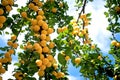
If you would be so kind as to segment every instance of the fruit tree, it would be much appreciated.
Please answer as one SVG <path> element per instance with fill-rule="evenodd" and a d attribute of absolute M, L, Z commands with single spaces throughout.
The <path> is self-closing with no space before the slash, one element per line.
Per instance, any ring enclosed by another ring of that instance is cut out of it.
<path fill-rule="evenodd" d="M 68 0 L 26 0 L 26 5 L 19 8 L 18 8 L 20 4 L 16 4 L 16 0 L 0 0 L 0 34 L 1 36 L 6 35 L 4 36 L 8 35 L 9 39 L 7 41 L 6 46 L 2 46 L 0 43 L 0 80 L 4 80 L 2 79 L 2 75 L 8 71 L 8 65 L 9 65 L 13 62 L 12 59 L 15 56 L 17 56 L 17 63 L 15 63 L 16 68 L 14 70 L 12 76 L 17 80 L 69 80 L 68 75 L 69 75 L 68 70 L 68 66 L 71 62 L 73 66 L 77 68 L 78 67 L 80 68 L 80 72 L 83 77 L 87 80 L 109 80 L 110 78 L 116 80 L 120 80 L 120 40 L 117 39 L 115 35 L 120 33 L 120 0 L 106 0 L 104 5 L 107 10 L 104 14 L 105 16 L 108 20 L 109 24 L 107 28 L 106 29 L 111 32 L 112 36 L 110 38 L 111 41 L 110 48 L 108 55 L 114 56 L 113 57 L 115 61 L 116 62 L 112 63 L 110 58 L 103 54 L 99 47 L 94 43 L 93 42 L 92 38 L 89 37 L 89 30 L 88 28 L 91 22 L 91 12 L 87 13 L 86 12 L 86 5 L 89 3 L 95 1 L 93 0 L 70 0 L 75 2 L 75 6 L 76 8 L 79 12 L 78 16 L 75 20 L 74 16 L 70 16 L 67 12 L 70 6 L 67 1 Z M 39 77 L 38 79 L 33 76 L 37 73 Z M 17 13 L 11 13 L 11 11 L 17 11 Z M 10 78 L 9 78 L 9 80 L 15 80 Z M 55 37 L 53 36 L 58 35 Z M 20 39 L 17 38 L 20 37 Z"/>

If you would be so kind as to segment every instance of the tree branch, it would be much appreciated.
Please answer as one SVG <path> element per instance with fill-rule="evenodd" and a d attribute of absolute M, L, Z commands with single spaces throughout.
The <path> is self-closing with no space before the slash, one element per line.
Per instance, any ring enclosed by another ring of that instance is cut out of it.
<path fill-rule="evenodd" d="M 85 12 L 85 8 L 87 1 L 88 0 L 84 0 L 84 2 L 81 10 L 79 14 L 78 15 L 77 24 L 78 22 L 80 17 L 83 11 L 84 14 Z"/>

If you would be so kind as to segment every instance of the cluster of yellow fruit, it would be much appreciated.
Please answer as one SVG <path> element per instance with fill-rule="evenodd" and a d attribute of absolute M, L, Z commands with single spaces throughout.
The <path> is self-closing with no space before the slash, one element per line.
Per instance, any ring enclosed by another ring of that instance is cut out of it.
<path fill-rule="evenodd" d="M 8 12 L 9 12 L 13 9 L 12 8 L 11 6 L 15 3 L 14 2 L 13 0 L 1 0 L 2 6 L 5 7 L 5 11 Z M 6 20 L 6 17 L 2 15 L 5 13 L 3 9 L 4 8 L 0 8 L 0 28 L 4 27 L 3 26 L 3 22 L 4 24 Z"/>
<path fill-rule="evenodd" d="M 5 53 L 3 58 L 0 58 L 0 74 L 5 73 L 5 71 L 6 71 L 4 67 L 1 66 L 5 63 L 11 62 L 12 61 L 12 57 L 11 56 L 12 54 L 14 54 L 14 49 L 10 49 Z M 17 45 L 17 43 L 13 43 L 16 40 L 16 36 L 15 35 L 11 36 L 11 39 L 10 39 L 11 41 L 8 41 L 8 44 L 10 47 L 17 48 L 18 45 Z M 13 41 L 13 42 L 12 41 Z"/>
<path fill-rule="evenodd" d="M 87 18 L 86 14 L 82 14 L 80 17 L 80 19 L 84 20 L 83 21 L 83 25 L 85 26 L 88 26 L 89 22 L 88 18 Z"/>
<path fill-rule="evenodd" d="M 57 79 L 62 78 L 66 75 L 62 72 L 58 72 L 54 71 L 52 73 Z"/>
<path fill-rule="evenodd" d="M 43 3 L 41 1 L 37 0 L 33 0 L 33 1 L 29 3 L 28 7 L 32 10 L 37 11 L 39 10 L 40 9 L 38 8 L 43 6 Z"/>
<path fill-rule="evenodd" d="M 111 43 L 113 46 L 120 47 L 120 42 L 116 41 L 117 40 L 112 40 Z"/>
<path fill-rule="evenodd" d="M 1 1 L 2 4 L 5 8 L 7 12 L 10 12 L 12 9 L 11 5 L 12 7 L 14 4 L 14 0 L 1 0 L 2 2 Z"/>
<path fill-rule="evenodd" d="M 0 9 L 0 30 L 2 28 L 4 23 L 5 23 L 6 19 L 6 17 L 4 15 L 3 17 L 4 11 L 1 7 Z"/>
<path fill-rule="evenodd" d="M 28 18 L 27 14 L 26 12 L 22 12 L 21 15 L 24 18 L 28 19 L 31 23 L 31 27 L 30 27 L 32 31 L 33 31 L 35 35 L 33 36 L 35 36 L 40 40 L 38 41 L 33 44 L 32 45 L 29 41 L 24 47 L 25 50 L 28 49 L 32 51 L 36 52 L 40 55 L 40 59 L 38 59 L 36 60 L 36 64 L 39 68 L 38 73 L 38 75 L 42 77 L 43 75 L 44 77 L 46 68 L 53 67 L 54 67 L 55 71 L 56 70 L 58 66 L 57 65 L 56 61 L 52 55 L 51 53 L 51 49 L 55 47 L 55 43 L 51 41 L 50 36 L 50 34 L 54 32 L 54 29 L 49 27 L 46 21 L 45 20 L 44 11 L 40 8 L 42 7 L 42 3 L 41 2 L 38 1 L 40 0 L 33 0 L 32 2 L 28 4 L 29 8 L 35 11 L 37 14 L 36 18 L 32 19 Z M 61 78 L 62 76 L 60 77 L 60 73 L 58 74 L 59 78 Z M 41 5 L 39 4 L 41 3 Z"/>
<path fill-rule="evenodd" d="M 65 26 L 61 28 L 59 27 L 57 30 L 58 33 L 61 33 L 67 30 L 68 30 L 67 26 Z"/>

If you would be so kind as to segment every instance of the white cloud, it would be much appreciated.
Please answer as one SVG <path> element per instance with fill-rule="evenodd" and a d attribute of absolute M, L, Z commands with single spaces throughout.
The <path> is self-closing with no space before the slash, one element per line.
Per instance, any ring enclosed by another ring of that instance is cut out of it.
<path fill-rule="evenodd" d="M 106 17 L 105 19 L 104 12 L 105 11 L 108 9 L 105 9 L 104 4 L 104 2 L 99 0 L 99 1 L 92 3 L 88 4 L 86 10 L 87 12 L 91 12 L 92 14 L 91 18 L 92 17 L 91 25 L 87 27 L 89 28 L 89 34 L 95 44 L 97 44 L 100 49 L 104 52 L 107 52 L 109 49 L 109 45 L 110 41 L 109 38 L 111 35 L 111 33 L 110 32 L 106 30 L 107 25 L 108 27 L 108 22 Z"/>

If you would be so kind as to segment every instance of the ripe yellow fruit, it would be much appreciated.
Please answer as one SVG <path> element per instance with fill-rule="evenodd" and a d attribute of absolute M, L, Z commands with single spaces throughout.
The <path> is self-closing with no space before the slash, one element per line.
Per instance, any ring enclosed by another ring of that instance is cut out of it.
<path fill-rule="evenodd" d="M 47 62 L 49 63 L 45 66 L 47 67 L 51 67 L 52 65 L 52 63 L 51 62 Z"/>
<path fill-rule="evenodd" d="M 55 13 L 57 12 L 57 8 L 52 8 L 52 12 Z"/>
<path fill-rule="evenodd" d="M 41 66 L 42 65 L 42 61 L 40 60 L 36 60 L 36 62 L 37 66 Z"/>
<path fill-rule="evenodd" d="M 43 5 L 41 1 L 40 1 L 36 4 L 40 7 L 44 6 Z"/>
<path fill-rule="evenodd" d="M 59 78 L 61 78 L 65 76 L 66 75 L 62 72 L 58 72 L 56 77 Z"/>
<path fill-rule="evenodd" d="M 53 64 L 54 69 L 57 69 L 58 68 L 58 64 L 56 63 Z"/>
<path fill-rule="evenodd" d="M 54 32 L 53 28 L 48 28 L 47 33 L 50 34 Z"/>
<path fill-rule="evenodd" d="M 101 54 L 100 56 L 99 54 L 98 59 L 101 60 L 102 58 Z"/>
<path fill-rule="evenodd" d="M 46 39 L 46 35 L 45 34 L 41 34 L 40 37 L 41 40 L 45 40 Z"/>
<path fill-rule="evenodd" d="M 8 1 L 9 0 L 2 0 L 2 5 L 5 6 L 9 4 Z"/>
<path fill-rule="evenodd" d="M 43 46 L 42 52 L 47 53 L 49 52 L 49 49 L 46 45 L 44 48 Z"/>
<path fill-rule="evenodd" d="M 14 4 L 14 0 L 8 0 L 8 4 L 10 4 L 12 6 Z"/>
<path fill-rule="evenodd" d="M 34 43 L 33 47 L 35 50 L 39 50 L 41 46 L 40 47 L 39 43 Z"/>
<path fill-rule="evenodd" d="M 33 6 L 33 10 L 37 12 L 39 9 L 39 7 L 37 6 Z"/>
<path fill-rule="evenodd" d="M 44 70 L 39 70 L 38 73 L 38 75 L 42 77 L 42 75 L 43 77 L 45 73 Z"/>
<path fill-rule="evenodd" d="M 44 14 L 43 10 L 39 10 L 38 12 L 38 16 L 39 15 L 43 16 Z"/>
<path fill-rule="evenodd" d="M 77 57 L 79 58 L 75 58 L 75 63 L 78 64 L 81 62 L 81 58 Z"/>
<path fill-rule="evenodd" d="M 118 41 L 116 44 L 116 47 L 120 47 L 120 43 Z"/>
<path fill-rule="evenodd" d="M 42 40 L 40 43 L 41 46 L 44 47 L 46 46 L 47 42 L 48 41 Z"/>
<path fill-rule="evenodd" d="M 54 60 L 52 59 L 54 59 L 52 55 L 48 55 L 47 58 L 50 62 Z"/>
<path fill-rule="evenodd" d="M 51 40 L 49 35 L 47 36 L 46 37 L 46 41 L 50 41 Z"/>
<path fill-rule="evenodd" d="M 3 63 L 7 63 L 8 61 L 8 59 L 6 58 L 2 58 L 1 61 Z"/>
<path fill-rule="evenodd" d="M 17 39 L 17 36 L 16 35 L 12 35 L 11 37 L 11 41 L 12 39 L 13 41 Z"/>
<path fill-rule="evenodd" d="M 33 2 L 38 3 L 40 1 L 38 0 L 33 0 Z"/>
<path fill-rule="evenodd" d="M 42 47 L 40 46 L 38 50 L 36 52 L 40 54 L 42 53 Z"/>
<path fill-rule="evenodd" d="M 0 70 L 0 74 L 1 72 L 2 74 L 6 72 L 5 68 L 1 68 Z"/>
<path fill-rule="evenodd" d="M 91 49 L 95 49 L 96 46 L 93 44 L 91 45 Z"/>
<path fill-rule="evenodd" d="M 47 65 L 49 62 L 50 61 L 46 58 L 45 58 L 42 60 L 43 64 L 43 65 Z"/>
<path fill-rule="evenodd" d="M 12 57 L 11 56 L 7 58 L 8 62 L 11 62 L 12 61 Z"/>
<path fill-rule="evenodd" d="M 65 26 L 63 27 L 62 28 L 63 31 L 65 31 L 69 29 Z"/>
<path fill-rule="evenodd" d="M 9 52 L 7 52 L 3 55 L 5 55 L 5 58 L 9 58 L 11 56 Z"/>
<path fill-rule="evenodd" d="M 115 46 L 117 43 L 117 41 L 116 40 L 113 40 L 112 39 L 111 44 Z"/>
<path fill-rule="evenodd" d="M 35 4 L 31 3 L 27 6 L 31 9 L 33 9 L 34 5 Z"/>
<path fill-rule="evenodd" d="M 59 33 L 63 32 L 62 28 L 58 28 L 57 31 Z"/>
<path fill-rule="evenodd" d="M 70 60 L 70 58 L 71 57 L 67 56 L 65 58 L 66 61 Z"/>
<path fill-rule="evenodd" d="M 31 22 L 32 25 L 37 25 L 37 20 L 36 19 L 32 19 Z"/>
<path fill-rule="evenodd" d="M 40 26 L 39 25 L 35 25 L 30 28 L 35 32 L 38 32 L 40 30 Z"/>
<path fill-rule="evenodd" d="M 46 66 L 45 65 L 41 65 L 40 67 L 41 68 L 39 69 L 44 71 L 46 68 Z"/>
<path fill-rule="evenodd" d="M 22 12 L 21 15 L 23 18 L 27 18 L 27 13 L 26 12 Z"/>
<path fill-rule="evenodd" d="M 52 75 L 57 76 L 57 72 L 55 70 L 54 72 L 53 70 Z"/>
<path fill-rule="evenodd" d="M 42 29 L 47 30 L 48 28 L 48 24 L 45 22 L 43 22 Z"/>
<path fill-rule="evenodd" d="M 43 19 L 44 18 L 40 15 L 39 14 L 36 18 L 38 21 Z"/>
<path fill-rule="evenodd" d="M 0 70 L 2 67 L 2 63 L 0 61 Z"/>
<path fill-rule="evenodd" d="M 1 16 L 4 12 L 4 11 L 1 7 L 0 9 L 0 14 Z"/>
<path fill-rule="evenodd" d="M 13 43 L 12 47 L 13 45 L 13 49 L 14 47 L 15 49 L 19 46 L 18 45 L 17 43 Z"/>
<path fill-rule="evenodd" d="M 12 41 L 8 41 L 7 44 L 8 46 L 12 46 L 13 44 L 13 42 Z"/>
<path fill-rule="evenodd" d="M 28 49 L 32 49 L 34 47 L 30 44 L 25 47 Z"/>
<path fill-rule="evenodd" d="M 38 23 L 39 26 L 42 26 L 44 22 L 43 20 L 39 20 Z"/>
<path fill-rule="evenodd" d="M 9 12 L 12 10 L 12 7 L 8 5 L 6 7 L 6 11 Z"/>
<path fill-rule="evenodd" d="M 15 53 L 14 52 L 13 48 L 12 50 L 11 48 L 8 52 L 11 54 Z"/>
<path fill-rule="evenodd" d="M 44 59 L 44 55 L 42 54 L 40 54 L 40 60 L 43 60 Z"/>
<path fill-rule="evenodd" d="M 4 24 L 0 23 L 0 29 L 3 28 L 3 25 Z"/>
<path fill-rule="evenodd" d="M 55 47 L 55 43 L 54 42 L 50 42 L 49 44 L 49 48 L 51 48 L 51 49 Z"/>
<path fill-rule="evenodd" d="M 47 31 L 46 30 L 42 30 L 41 33 L 42 34 L 43 34 L 47 35 Z"/>
<path fill-rule="evenodd" d="M 6 21 L 6 17 L 4 16 L 0 16 L 0 23 L 4 23 Z"/>

